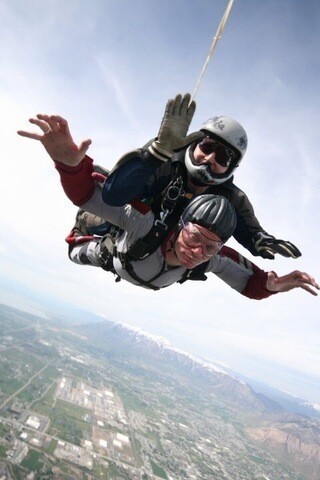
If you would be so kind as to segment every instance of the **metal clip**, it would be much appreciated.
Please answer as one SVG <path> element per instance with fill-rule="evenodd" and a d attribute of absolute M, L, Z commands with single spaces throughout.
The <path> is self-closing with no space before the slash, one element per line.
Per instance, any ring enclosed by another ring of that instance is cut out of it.
<path fill-rule="evenodd" d="M 162 201 L 161 206 L 162 210 L 166 209 L 170 211 L 168 212 L 171 213 L 179 197 L 182 195 L 183 191 L 183 182 L 181 178 L 178 178 L 169 186 L 166 192 L 166 194 Z"/>
<path fill-rule="evenodd" d="M 154 224 L 155 226 L 160 227 L 165 229 L 163 230 L 167 230 L 168 227 L 166 223 L 165 222 L 166 218 L 170 212 L 169 208 L 164 211 L 160 212 L 160 219 L 157 219 Z"/>

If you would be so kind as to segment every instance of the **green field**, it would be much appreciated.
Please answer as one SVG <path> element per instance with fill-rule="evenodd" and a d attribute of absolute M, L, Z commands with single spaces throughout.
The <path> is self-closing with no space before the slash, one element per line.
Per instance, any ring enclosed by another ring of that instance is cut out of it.
<path fill-rule="evenodd" d="M 80 446 L 81 440 L 86 434 L 91 435 L 92 429 L 91 425 L 83 420 L 84 415 L 88 413 L 86 409 L 58 400 L 55 407 L 51 410 L 50 415 L 51 425 L 48 433 L 57 436 L 63 440 Z"/>
<path fill-rule="evenodd" d="M 34 402 L 32 408 L 35 411 L 42 414 L 42 415 L 49 416 L 52 411 L 53 405 L 54 407 L 54 395 L 56 388 L 56 383 L 54 383 L 48 390 L 44 396 L 39 400 Z"/>
<path fill-rule="evenodd" d="M 41 469 L 43 465 L 44 461 L 44 457 L 43 453 L 41 453 L 35 450 L 30 450 L 28 454 L 24 460 L 22 461 L 21 466 L 26 468 L 31 471 L 37 471 Z"/>
<path fill-rule="evenodd" d="M 156 464 L 156 463 L 151 460 L 151 464 L 153 472 L 153 474 L 157 476 L 166 480 L 167 480 L 167 476 L 164 470 Z"/>

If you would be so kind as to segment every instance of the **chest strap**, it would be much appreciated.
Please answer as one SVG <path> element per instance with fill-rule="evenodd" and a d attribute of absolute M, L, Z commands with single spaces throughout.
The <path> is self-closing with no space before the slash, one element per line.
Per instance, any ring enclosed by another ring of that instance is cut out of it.
<path fill-rule="evenodd" d="M 126 262 L 125 265 L 125 271 L 129 274 L 132 279 L 136 281 L 139 285 L 144 286 L 155 291 L 159 290 L 162 288 L 166 288 L 164 287 L 159 287 L 155 286 L 152 282 L 153 282 L 162 275 L 165 270 L 166 265 L 165 261 L 163 261 L 162 266 L 159 272 L 153 277 L 149 280 L 147 281 L 138 276 L 134 270 L 131 262 Z M 123 258 L 124 256 L 119 252 L 117 256 L 122 264 L 123 266 Z"/>
<path fill-rule="evenodd" d="M 160 206 L 153 208 L 155 216 L 155 220 L 152 227 L 146 235 L 138 240 L 131 246 L 126 254 L 126 261 L 139 260 L 146 258 L 157 250 L 164 240 L 170 231 L 174 229 L 178 223 L 181 215 L 184 209 L 192 195 L 185 192 L 183 179 L 181 173 L 181 165 L 177 163 L 175 169 L 173 177 L 164 192 L 160 202 Z"/>
<path fill-rule="evenodd" d="M 182 278 L 177 282 L 181 284 L 188 280 L 201 281 L 206 281 L 207 277 L 205 273 L 208 262 L 206 262 L 201 264 L 190 270 L 187 270 L 184 274 Z"/>

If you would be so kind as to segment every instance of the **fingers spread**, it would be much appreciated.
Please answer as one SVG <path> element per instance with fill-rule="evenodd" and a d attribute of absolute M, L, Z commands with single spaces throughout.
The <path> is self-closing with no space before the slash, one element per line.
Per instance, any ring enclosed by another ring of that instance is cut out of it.
<path fill-rule="evenodd" d="M 299 287 L 307 291 L 317 297 L 317 293 L 310 287 L 314 287 L 316 290 L 320 290 L 319 286 L 313 277 L 306 273 L 305 272 L 295 271 L 296 272 L 292 272 L 293 283 L 294 283 L 296 287 Z"/>
<path fill-rule="evenodd" d="M 167 102 L 164 117 L 171 116 L 172 116 L 174 109 L 175 101 L 174 99 L 169 99 Z"/>
<path fill-rule="evenodd" d="M 173 102 L 173 107 L 172 114 L 175 115 L 179 115 L 180 111 L 182 97 L 181 94 L 177 94 Z"/>
<path fill-rule="evenodd" d="M 288 241 L 285 243 L 289 250 L 293 258 L 297 258 L 301 256 L 302 255 L 300 251 L 295 245 Z"/>
<path fill-rule="evenodd" d="M 187 116 L 188 108 L 190 101 L 191 95 L 188 93 L 182 97 L 182 99 L 180 107 L 180 112 L 179 112 L 181 116 L 185 117 Z"/>
<path fill-rule="evenodd" d="M 39 119 L 44 121 L 49 125 L 51 130 L 54 132 L 58 132 L 60 131 L 60 127 L 59 122 L 58 122 L 51 116 L 42 114 L 38 114 L 37 117 Z"/>
<path fill-rule="evenodd" d="M 268 272 L 267 288 L 272 291 L 285 292 L 289 291 L 296 288 L 301 288 L 315 296 L 319 294 L 314 290 L 320 290 L 320 287 L 312 276 L 304 272 L 302 272 L 297 270 L 281 277 L 276 277 L 273 272 Z"/>
<path fill-rule="evenodd" d="M 25 131 L 20 130 L 16 132 L 18 133 L 18 135 L 29 138 L 41 141 L 42 137 L 42 135 L 35 133 L 33 133 Z"/>
<path fill-rule="evenodd" d="M 306 285 L 301 285 L 300 288 L 301 288 L 315 296 L 318 296 L 318 293 L 313 290 L 312 288 Z"/>
<path fill-rule="evenodd" d="M 82 142 L 81 143 L 79 147 L 79 152 L 82 152 L 80 153 L 85 154 L 89 147 L 92 142 L 90 139 L 88 139 Z"/>
<path fill-rule="evenodd" d="M 70 135 L 70 133 L 68 123 L 64 118 L 58 115 L 51 115 L 50 118 L 51 120 L 56 122 L 59 126 L 61 132 L 64 132 Z"/>
<path fill-rule="evenodd" d="M 196 103 L 193 101 L 192 101 L 188 108 L 187 115 L 187 119 L 191 124 L 191 121 L 194 115 L 196 108 Z"/>
<path fill-rule="evenodd" d="M 60 126 L 67 125 L 68 125 L 68 124 L 67 120 L 62 117 L 58 115 L 51 115 L 50 118 L 58 122 L 59 122 Z"/>
<path fill-rule="evenodd" d="M 30 117 L 29 122 L 36 125 L 45 133 L 48 133 L 46 132 L 50 131 L 50 127 L 46 121 L 40 120 L 36 118 L 31 118 Z"/>

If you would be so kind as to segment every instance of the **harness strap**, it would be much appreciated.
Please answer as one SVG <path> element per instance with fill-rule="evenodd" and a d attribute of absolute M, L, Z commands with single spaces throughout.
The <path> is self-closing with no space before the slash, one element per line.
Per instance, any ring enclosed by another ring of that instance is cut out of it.
<path fill-rule="evenodd" d="M 133 260 L 140 260 L 145 258 L 154 253 L 164 240 L 170 231 L 176 226 L 188 200 L 192 195 L 185 192 L 183 179 L 181 173 L 181 164 L 176 162 L 172 179 L 164 191 L 162 197 L 160 205 L 155 206 L 154 213 L 156 218 L 153 225 L 147 234 L 143 237 L 139 239 L 131 246 L 126 254 L 126 262 Z"/>
<path fill-rule="evenodd" d="M 102 269 L 109 272 L 112 272 L 116 277 L 115 281 L 117 282 L 121 281 L 121 279 L 114 268 L 113 261 L 114 256 L 116 251 L 115 246 L 115 242 L 116 236 L 111 233 L 107 233 L 100 241 L 100 251 L 99 255 L 97 259 Z"/>
<path fill-rule="evenodd" d="M 134 270 L 131 262 L 144 259 L 155 252 L 160 246 L 170 231 L 175 228 L 184 209 L 188 200 L 193 196 L 185 192 L 184 186 L 182 166 L 180 162 L 175 162 L 172 178 L 168 185 L 162 193 L 160 206 L 155 213 L 155 220 L 149 232 L 142 238 L 136 240 L 126 253 L 118 252 L 115 245 L 116 235 L 106 234 L 101 241 L 100 246 L 99 262 L 102 268 L 117 275 L 113 265 L 113 260 L 115 256 L 120 260 L 122 267 L 138 284 L 154 290 L 158 290 L 162 287 L 157 287 L 151 283 L 161 276 L 165 269 L 166 265 L 164 260 L 160 270 L 153 278 L 147 281 L 139 277 Z M 190 278 L 186 275 L 185 280 L 181 279 L 180 283 Z M 116 281 L 120 280 L 119 276 Z"/>
<path fill-rule="evenodd" d="M 155 291 L 160 290 L 160 288 L 165 288 L 163 287 L 158 287 L 154 285 L 153 284 L 154 281 L 161 276 L 165 269 L 166 264 L 164 260 L 160 270 L 156 275 L 149 280 L 147 281 L 138 276 L 134 270 L 131 262 L 127 262 L 123 264 L 122 253 L 118 252 L 117 256 L 125 268 L 126 272 L 131 276 L 131 278 L 139 283 L 139 285 L 145 286 Z"/>
<path fill-rule="evenodd" d="M 160 271 L 150 280 L 146 281 L 138 276 L 134 270 L 131 262 L 126 259 L 126 254 L 122 254 L 121 252 L 117 252 L 115 245 L 115 237 L 111 234 L 107 234 L 101 239 L 100 244 L 100 251 L 98 259 L 100 265 L 104 270 L 112 272 L 116 277 L 116 282 L 119 282 L 121 279 L 117 273 L 114 267 L 113 261 L 115 257 L 119 259 L 123 267 L 130 276 L 141 285 L 145 286 L 153 290 L 158 290 L 162 287 L 157 287 L 151 283 L 161 275 L 165 269 L 165 262 L 164 260 Z"/>
<path fill-rule="evenodd" d="M 188 280 L 201 281 L 206 281 L 207 279 L 205 272 L 208 262 L 206 262 L 199 265 L 192 269 L 185 272 L 183 276 L 177 283 L 183 284 L 184 282 Z"/>

